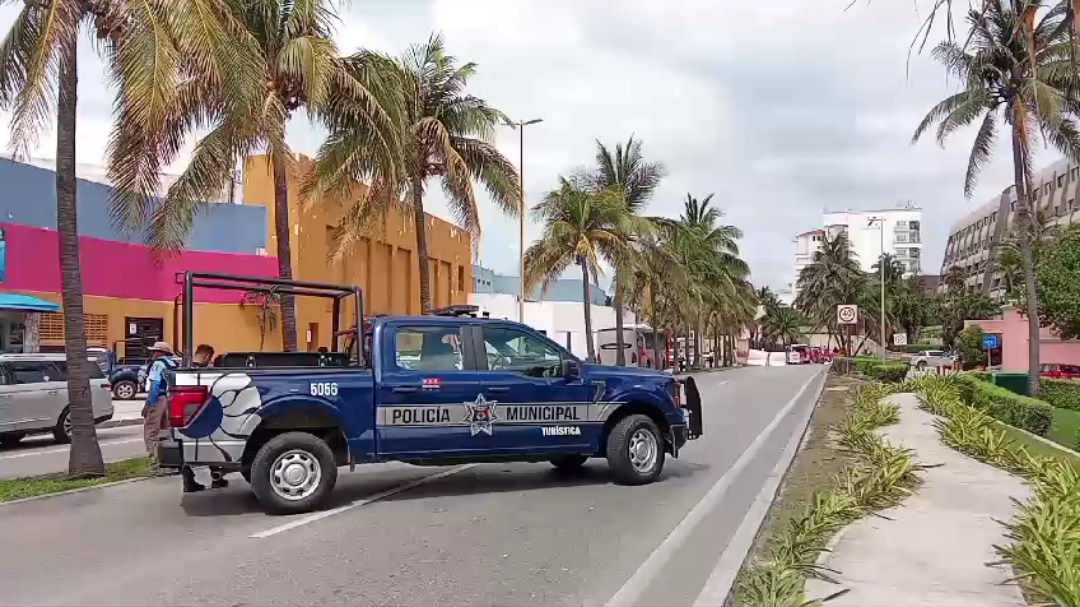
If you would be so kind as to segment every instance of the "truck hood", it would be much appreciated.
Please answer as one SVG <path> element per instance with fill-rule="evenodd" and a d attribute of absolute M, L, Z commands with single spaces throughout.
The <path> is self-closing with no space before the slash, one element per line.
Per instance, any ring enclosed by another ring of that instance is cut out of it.
<path fill-rule="evenodd" d="M 674 379 L 674 375 L 665 371 L 660 371 L 652 369 L 633 367 L 606 365 L 590 363 L 582 363 L 583 373 L 587 374 L 591 377 L 601 378 L 602 377 L 614 377 L 629 380 L 636 379 L 648 379 L 653 380 L 663 378 Z"/>

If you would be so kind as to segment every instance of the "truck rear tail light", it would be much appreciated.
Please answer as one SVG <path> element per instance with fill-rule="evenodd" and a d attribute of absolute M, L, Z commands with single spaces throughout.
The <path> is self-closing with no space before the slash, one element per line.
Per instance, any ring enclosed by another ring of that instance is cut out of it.
<path fill-rule="evenodd" d="M 677 408 L 682 406 L 682 384 L 677 380 L 669 384 L 668 390 Z"/>
<path fill-rule="evenodd" d="M 206 401 L 208 396 L 208 387 L 204 385 L 194 386 L 175 386 L 169 388 L 168 412 L 170 427 L 185 427 Z"/>
<path fill-rule="evenodd" d="M 101 384 L 101 388 L 102 388 L 107 391 L 109 391 L 111 390 L 111 386 L 108 382 Z"/>

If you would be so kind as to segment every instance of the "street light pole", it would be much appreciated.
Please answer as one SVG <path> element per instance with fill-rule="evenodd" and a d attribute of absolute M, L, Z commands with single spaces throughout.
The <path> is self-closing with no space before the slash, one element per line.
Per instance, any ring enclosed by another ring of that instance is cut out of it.
<path fill-rule="evenodd" d="M 885 315 L 885 258 L 884 237 L 885 219 L 881 217 L 869 219 L 870 224 L 877 223 L 880 230 L 880 247 L 881 251 L 879 259 L 880 289 L 880 314 L 879 318 L 881 357 L 883 362 L 886 358 Z"/>
<path fill-rule="evenodd" d="M 524 127 L 542 122 L 543 118 L 531 119 L 533 120 L 515 122 L 506 121 L 506 125 L 519 130 L 519 295 L 518 302 L 519 322 L 524 323 L 525 282 L 524 277 L 524 221 L 525 213 L 524 190 Z"/>

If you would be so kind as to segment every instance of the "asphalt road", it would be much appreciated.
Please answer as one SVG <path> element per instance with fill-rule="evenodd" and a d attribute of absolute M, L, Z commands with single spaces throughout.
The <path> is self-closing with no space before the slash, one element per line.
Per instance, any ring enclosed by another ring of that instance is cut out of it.
<path fill-rule="evenodd" d="M 315 516 L 271 517 L 260 512 L 246 485 L 238 477 L 228 489 L 183 496 L 176 478 L 162 478 L 0 508 L 0 604 L 56 605 L 261 604 L 605 605 L 614 597 L 626 605 L 693 604 L 716 569 L 729 544 L 787 444 L 801 427 L 820 385 L 822 366 L 746 368 L 700 376 L 706 435 L 669 460 L 660 481 L 640 488 L 612 485 L 603 460 L 592 460 L 582 474 L 561 475 L 545 464 L 496 464 L 449 468 L 426 468 L 394 463 L 358 467 L 355 473 L 342 472 L 335 498 L 341 507 Z M 378 500 L 387 490 L 415 485 Z"/>
<path fill-rule="evenodd" d="M 66 471 L 68 466 L 69 446 L 57 444 L 51 434 L 29 436 L 14 447 L 0 447 L 0 479 L 4 479 Z M 97 432 L 103 455 L 106 461 L 111 461 L 144 455 L 145 451 L 142 436 L 142 426 L 125 426 L 113 428 L 99 428 Z"/>

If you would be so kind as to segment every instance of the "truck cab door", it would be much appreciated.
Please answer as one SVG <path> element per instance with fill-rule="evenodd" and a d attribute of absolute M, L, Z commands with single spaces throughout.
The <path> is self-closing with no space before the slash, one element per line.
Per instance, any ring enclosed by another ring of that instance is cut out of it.
<path fill-rule="evenodd" d="M 464 424 L 467 403 L 475 402 L 478 392 L 478 380 L 471 347 L 467 347 L 468 325 L 459 323 L 418 321 L 383 326 L 379 342 L 381 364 L 377 392 L 376 422 L 378 454 L 393 457 L 437 457 L 454 455 L 468 449 L 467 428 Z"/>
<path fill-rule="evenodd" d="M 571 360 L 580 371 L 580 366 L 572 356 L 549 340 L 521 326 L 492 323 L 480 323 L 473 327 L 482 394 L 493 406 L 498 418 L 491 438 L 492 448 L 510 453 L 524 451 L 544 453 L 579 453 L 596 450 L 603 422 L 598 418 L 599 408 L 590 399 L 590 388 L 579 372 L 577 377 L 563 377 L 563 360 Z"/>

